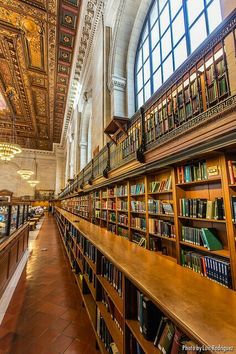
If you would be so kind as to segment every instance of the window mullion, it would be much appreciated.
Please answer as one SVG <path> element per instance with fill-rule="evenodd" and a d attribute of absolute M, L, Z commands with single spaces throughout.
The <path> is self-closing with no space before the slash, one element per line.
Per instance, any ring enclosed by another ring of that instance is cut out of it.
<path fill-rule="evenodd" d="M 189 32 L 189 23 L 188 19 L 187 6 L 186 0 L 183 0 L 183 7 L 184 23 L 185 27 L 186 41 L 187 52 L 187 56 L 189 56 L 191 52 L 190 33 Z"/>

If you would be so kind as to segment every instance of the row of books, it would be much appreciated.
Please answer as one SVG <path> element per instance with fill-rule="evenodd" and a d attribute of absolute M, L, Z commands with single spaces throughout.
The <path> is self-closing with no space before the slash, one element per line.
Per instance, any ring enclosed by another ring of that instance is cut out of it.
<path fill-rule="evenodd" d="M 106 210 L 102 210 L 101 213 L 101 218 L 106 220 L 107 218 L 107 211 Z"/>
<path fill-rule="evenodd" d="M 145 201 L 133 200 L 131 202 L 131 211 L 138 212 L 145 212 L 146 210 L 146 206 Z"/>
<path fill-rule="evenodd" d="M 128 210 L 128 203 L 127 201 L 119 200 L 117 202 L 117 210 L 121 210 L 125 211 Z"/>
<path fill-rule="evenodd" d="M 137 244 L 142 247 L 146 248 L 146 237 L 145 237 L 139 233 L 138 232 L 134 232 L 132 235 L 132 242 L 136 243 Z"/>
<path fill-rule="evenodd" d="M 90 283 L 92 283 L 93 287 L 96 288 L 96 276 L 93 271 L 92 269 L 86 261 L 84 263 L 84 274 L 87 274 L 88 278 Z"/>
<path fill-rule="evenodd" d="M 236 161 L 230 160 L 228 160 L 228 167 L 230 182 L 230 184 L 235 184 L 236 182 Z"/>
<path fill-rule="evenodd" d="M 102 191 L 101 196 L 102 194 L 102 198 L 107 198 L 108 195 L 107 190 L 106 191 Z"/>
<path fill-rule="evenodd" d="M 96 247 L 86 239 L 84 241 L 84 254 L 89 258 L 95 263 L 96 261 Z"/>
<path fill-rule="evenodd" d="M 174 223 L 168 222 L 161 220 L 160 220 L 149 218 L 149 233 L 158 235 L 159 236 L 167 237 L 170 238 L 174 238 L 176 237 L 175 232 L 175 227 Z"/>
<path fill-rule="evenodd" d="M 196 218 L 211 219 L 221 220 L 225 219 L 224 207 L 223 198 L 217 198 L 213 201 L 205 199 L 191 199 L 181 198 L 180 201 L 180 216 Z"/>
<path fill-rule="evenodd" d="M 129 232 L 127 228 L 123 228 L 119 226 L 117 228 L 117 233 L 120 237 L 121 236 L 125 238 L 128 238 L 129 236 Z"/>
<path fill-rule="evenodd" d="M 236 222 L 236 196 L 232 196 L 231 198 L 232 214 L 232 221 L 235 222 Z"/>
<path fill-rule="evenodd" d="M 108 224 L 108 231 L 109 231 L 115 234 L 116 232 L 116 225 L 112 224 Z"/>
<path fill-rule="evenodd" d="M 118 214 L 118 222 L 119 224 L 128 225 L 128 215 L 126 214 Z"/>
<path fill-rule="evenodd" d="M 101 258 L 101 274 L 104 278 L 108 280 L 109 282 L 114 288 L 118 292 L 119 296 L 122 296 L 122 290 L 123 292 L 122 285 L 122 273 L 109 261 L 103 256 Z"/>
<path fill-rule="evenodd" d="M 101 211 L 99 210 L 95 210 L 95 216 L 96 218 L 100 218 L 101 216 Z"/>
<path fill-rule="evenodd" d="M 116 213 L 114 212 L 110 212 L 108 217 L 108 221 L 116 222 Z"/>
<path fill-rule="evenodd" d="M 131 227 L 132 227 L 143 230 L 145 231 L 146 229 L 146 218 L 132 217 L 131 218 Z"/>
<path fill-rule="evenodd" d="M 115 305 L 104 289 L 102 287 L 101 292 L 101 301 L 102 303 L 106 308 L 112 319 L 121 333 L 123 334 L 123 332 L 122 323 L 123 319 L 119 312 L 116 308 Z"/>
<path fill-rule="evenodd" d="M 170 191 L 172 187 L 172 177 L 171 175 L 167 178 L 169 179 L 164 179 L 160 181 L 152 181 L 149 185 L 149 192 L 152 193 L 157 193 L 166 191 Z"/>
<path fill-rule="evenodd" d="M 220 258 L 211 256 L 207 256 L 199 252 L 199 253 L 182 249 L 181 252 L 181 264 L 186 267 L 190 268 L 196 272 L 201 274 L 216 282 L 229 288 L 232 288 L 232 284 L 230 264 L 229 260 L 224 260 Z"/>
<path fill-rule="evenodd" d="M 97 306 L 96 321 L 96 328 L 98 336 L 104 344 L 105 347 L 108 352 L 114 354 L 119 354 L 117 347 L 112 338 L 104 320 L 98 307 Z"/>
<path fill-rule="evenodd" d="M 201 161 L 197 163 L 180 166 L 177 167 L 177 179 L 178 183 L 186 183 L 196 181 L 206 180 L 208 179 L 207 170 L 207 166 L 206 161 Z"/>
<path fill-rule="evenodd" d="M 107 208 L 110 209 L 116 210 L 116 202 L 115 202 L 111 200 L 110 199 L 107 203 Z"/>
<path fill-rule="evenodd" d="M 154 346 L 158 348 L 162 354 L 177 354 L 182 353 L 182 348 L 189 346 L 186 344 L 190 342 L 187 336 L 183 334 L 183 332 L 172 323 L 172 321 L 165 316 L 163 314 L 147 297 L 138 290 L 137 291 L 137 319 L 139 323 L 139 327 L 140 331 L 146 340 L 153 342 Z M 192 341 L 193 346 L 197 346 L 193 343 Z"/>
<path fill-rule="evenodd" d="M 219 250 L 223 249 L 222 243 L 221 242 L 216 235 L 216 230 L 212 228 L 196 228 L 184 226 L 182 226 L 182 241 L 195 245 L 202 246 L 212 251 L 213 250 Z"/>
<path fill-rule="evenodd" d="M 127 185 L 120 185 L 122 186 L 117 186 L 116 189 L 116 195 L 117 197 L 122 196 L 127 196 L 128 194 L 128 189 Z"/>
<path fill-rule="evenodd" d="M 142 182 L 142 184 L 139 184 L 131 185 L 131 195 L 137 195 L 145 193 L 145 186 Z"/>
<path fill-rule="evenodd" d="M 148 199 L 148 209 L 149 213 L 158 214 L 162 214 L 173 215 L 173 207 L 171 203 L 169 202 L 165 202 L 161 200 Z"/>
<path fill-rule="evenodd" d="M 114 197 L 115 195 L 115 189 L 114 188 L 110 188 L 109 190 L 108 188 L 108 197 Z"/>
<path fill-rule="evenodd" d="M 100 201 L 96 201 L 95 204 L 95 208 L 97 209 L 101 209 L 101 202 Z"/>

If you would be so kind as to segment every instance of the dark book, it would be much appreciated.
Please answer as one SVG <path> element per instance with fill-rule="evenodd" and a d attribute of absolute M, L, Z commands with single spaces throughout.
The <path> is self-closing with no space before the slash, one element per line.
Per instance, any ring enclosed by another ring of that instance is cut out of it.
<path fill-rule="evenodd" d="M 162 317 L 162 313 L 161 312 L 147 297 L 143 296 L 142 301 L 142 322 L 141 324 L 142 328 L 142 332 L 145 339 L 152 341 L 154 340 L 157 330 L 157 329 Z"/>
<path fill-rule="evenodd" d="M 163 316 L 162 317 L 158 327 L 154 341 L 154 346 L 157 346 L 159 342 L 161 336 L 167 322 L 167 318 Z"/>
<path fill-rule="evenodd" d="M 174 325 L 173 325 L 171 321 L 167 321 L 166 323 L 163 331 L 158 344 L 158 348 L 162 351 L 163 354 L 169 354 L 171 349 L 172 344 L 175 331 Z"/>

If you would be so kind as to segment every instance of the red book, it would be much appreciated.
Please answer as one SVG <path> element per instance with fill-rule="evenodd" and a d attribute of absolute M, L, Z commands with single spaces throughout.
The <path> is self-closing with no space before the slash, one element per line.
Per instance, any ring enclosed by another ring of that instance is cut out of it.
<path fill-rule="evenodd" d="M 171 350 L 171 354 L 178 354 L 181 350 L 182 344 L 181 340 L 183 337 L 184 336 L 182 332 L 177 328 L 175 328 L 175 332 L 174 336 Z"/>
<path fill-rule="evenodd" d="M 228 160 L 228 167 L 230 180 L 230 184 L 234 184 L 234 179 L 233 168 L 232 161 Z"/>

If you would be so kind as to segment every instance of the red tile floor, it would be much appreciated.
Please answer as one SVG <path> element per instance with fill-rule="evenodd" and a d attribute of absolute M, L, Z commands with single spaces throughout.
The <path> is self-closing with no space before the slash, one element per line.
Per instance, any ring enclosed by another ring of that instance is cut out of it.
<path fill-rule="evenodd" d="M 58 353 L 73 354 L 98 354 L 95 348 L 95 337 L 85 309 L 82 305 L 81 297 L 68 263 L 54 218 L 51 216 L 47 216 L 40 231 L 37 239 L 33 241 L 32 252 L 25 269 L 21 277 L 0 328 L 0 354 L 54 354 Z M 47 248 L 47 251 L 42 251 L 42 248 Z"/>

